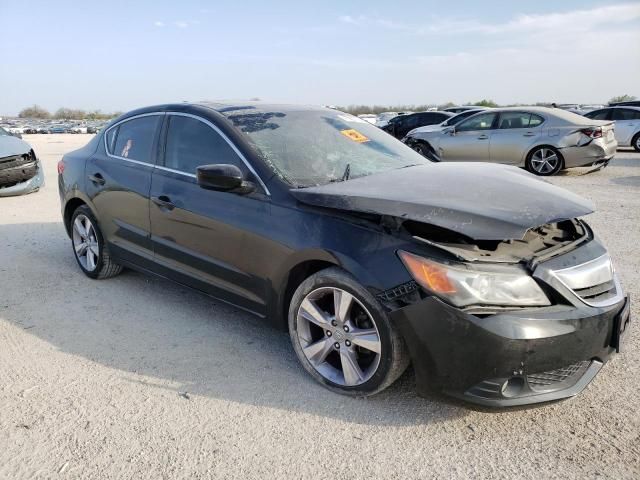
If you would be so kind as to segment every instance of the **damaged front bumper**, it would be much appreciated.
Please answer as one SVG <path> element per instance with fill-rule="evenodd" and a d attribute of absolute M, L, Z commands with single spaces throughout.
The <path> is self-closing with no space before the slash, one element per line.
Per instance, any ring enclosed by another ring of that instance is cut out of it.
<path fill-rule="evenodd" d="M 403 334 L 410 351 L 416 376 L 418 392 L 424 394 L 434 388 L 473 403 L 495 407 L 504 407 L 537 403 L 571 397 L 583 390 L 618 347 L 618 331 L 626 329 L 629 317 L 628 298 L 608 308 L 589 308 L 577 309 L 572 306 L 554 306 L 519 312 L 512 312 L 483 317 L 465 313 L 435 298 L 431 297 L 391 313 L 392 318 Z"/>
<path fill-rule="evenodd" d="M 17 155 L 0 159 L 0 197 L 16 196 L 30 193 L 36 191 L 44 185 L 44 174 L 40 160 L 33 156 Z"/>
<path fill-rule="evenodd" d="M 434 388 L 470 402 L 491 407 L 505 407 L 537 403 L 571 397 L 583 390 L 613 354 L 620 350 L 630 322 L 629 298 L 624 293 L 604 248 L 595 240 L 583 246 L 534 265 L 532 274 L 556 301 L 550 306 L 491 311 L 487 309 L 466 310 L 452 306 L 434 296 L 428 296 L 390 312 L 391 319 L 400 330 L 408 346 L 415 371 L 418 391 L 423 394 Z"/>

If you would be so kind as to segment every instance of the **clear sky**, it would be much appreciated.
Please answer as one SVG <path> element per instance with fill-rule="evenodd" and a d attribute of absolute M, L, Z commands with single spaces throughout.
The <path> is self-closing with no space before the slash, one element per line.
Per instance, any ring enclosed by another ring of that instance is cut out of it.
<path fill-rule="evenodd" d="M 415 104 L 468 101 L 490 98 L 500 103 L 545 101 L 568 102 L 604 102 L 613 96 L 626 93 L 640 96 L 640 1 L 567 0 L 507 1 L 398 1 L 262 1 L 212 2 L 191 0 L 171 1 L 52 1 L 0 0 L 0 113 L 13 114 L 34 102 L 53 111 L 61 106 L 86 109 L 125 110 L 144 105 L 185 100 L 259 98 L 276 102 L 328 104 Z"/>

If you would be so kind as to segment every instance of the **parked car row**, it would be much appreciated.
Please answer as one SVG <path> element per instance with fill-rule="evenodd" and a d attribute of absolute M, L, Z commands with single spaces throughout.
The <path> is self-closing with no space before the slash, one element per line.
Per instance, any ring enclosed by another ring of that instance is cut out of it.
<path fill-rule="evenodd" d="M 13 135 L 32 134 L 57 134 L 63 133 L 75 134 L 86 133 L 95 134 L 107 123 L 104 121 L 89 121 L 81 122 L 77 121 L 71 122 L 61 122 L 57 120 L 39 120 L 17 119 L 4 119 L 0 124 L 0 128 L 4 129 Z"/>

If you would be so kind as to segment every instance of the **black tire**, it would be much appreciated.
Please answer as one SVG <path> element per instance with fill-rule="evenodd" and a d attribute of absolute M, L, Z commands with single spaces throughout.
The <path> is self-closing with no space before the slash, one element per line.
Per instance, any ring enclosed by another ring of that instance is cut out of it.
<path fill-rule="evenodd" d="M 539 176 L 552 176 L 556 174 L 564 168 L 564 159 L 561 153 L 556 148 L 546 145 L 538 146 L 531 150 L 527 156 L 525 165 L 527 170 L 532 173 Z M 540 169 L 535 167 L 536 161 L 535 163 L 534 155 L 537 159 L 537 154 L 544 151 L 550 151 L 557 156 L 557 161 L 551 170 L 545 171 L 539 171 Z"/>
<path fill-rule="evenodd" d="M 439 162 L 440 160 L 433 149 L 428 143 L 422 142 L 416 142 L 413 146 L 414 150 L 419 153 L 426 158 L 433 162 Z"/>
<path fill-rule="evenodd" d="M 633 137 L 631 144 L 635 151 L 640 152 L 640 132 Z"/>
<path fill-rule="evenodd" d="M 117 275 L 122 271 L 123 267 L 115 262 L 112 258 L 105 243 L 97 221 L 90 209 L 85 205 L 81 205 L 73 212 L 70 225 L 72 249 L 77 262 L 84 274 L 93 279 L 105 279 L 113 277 Z M 89 219 L 94 232 L 98 250 L 97 261 L 94 268 L 90 269 L 84 266 L 80 258 L 76 252 L 73 230 L 75 221 L 81 215 Z"/>
<path fill-rule="evenodd" d="M 410 362 L 410 359 L 406 345 L 396 327 L 392 324 L 383 308 L 371 293 L 359 284 L 351 275 L 336 267 L 332 267 L 316 273 L 302 282 L 295 292 L 290 303 L 288 315 L 289 332 L 294 349 L 303 368 L 318 382 L 331 391 L 345 395 L 357 397 L 370 396 L 383 390 L 392 384 L 406 369 Z M 297 315 L 303 300 L 311 293 L 327 287 L 340 289 L 351 294 L 358 303 L 366 309 L 379 334 L 380 348 L 379 361 L 370 378 L 360 384 L 353 386 L 342 385 L 329 380 L 318 371 L 305 356 L 299 337 Z"/>

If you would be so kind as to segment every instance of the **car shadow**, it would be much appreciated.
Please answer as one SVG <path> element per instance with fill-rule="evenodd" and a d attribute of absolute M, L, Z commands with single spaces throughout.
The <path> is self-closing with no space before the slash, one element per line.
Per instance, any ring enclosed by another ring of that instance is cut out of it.
<path fill-rule="evenodd" d="M 10 322 L 67 353 L 80 356 L 120 372 L 124 381 L 143 383 L 153 388 L 174 390 L 176 401 L 182 401 L 179 396 L 206 396 L 239 403 L 250 404 L 335 418 L 351 423 L 382 425 L 407 425 L 443 422 L 467 415 L 470 411 L 456 401 L 450 401 L 437 394 L 427 398 L 419 397 L 415 392 L 413 377 L 410 370 L 386 391 L 366 399 L 345 397 L 328 391 L 315 383 L 298 363 L 287 334 L 272 328 L 266 321 L 175 283 L 127 270 L 117 277 L 107 280 L 90 280 L 81 273 L 72 254 L 70 243 L 61 223 L 0 225 L 0 277 L 4 286 L 0 288 L 0 319 Z"/>

